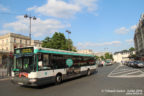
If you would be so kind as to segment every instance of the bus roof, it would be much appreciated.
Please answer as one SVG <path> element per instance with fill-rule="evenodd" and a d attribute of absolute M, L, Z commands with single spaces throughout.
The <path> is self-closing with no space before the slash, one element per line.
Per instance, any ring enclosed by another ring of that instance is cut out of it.
<path fill-rule="evenodd" d="M 42 53 L 46 53 L 59 54 L 68 55 L 79 56 L 83 56 L 94 57 L 94 55 L 90 54 L 84 54 L 76 52 L 69 51 L 63 50 L 53 49 L 49 48 L 35 47 L 34 48 L 34 53 L 40 53 L 38 52 Z"/>

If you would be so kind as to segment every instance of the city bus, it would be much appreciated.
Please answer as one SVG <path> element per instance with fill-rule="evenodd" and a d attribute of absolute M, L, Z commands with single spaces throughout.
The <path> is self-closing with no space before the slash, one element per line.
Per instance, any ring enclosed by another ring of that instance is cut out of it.
<path fill-rule="evenodd" d="M 38 86 L 43 85 L 54 82 L 57 84 L 61 83 L 64 80 L 80 76 L 85 75 L 89 75 L 94 72 L 96 71 L 97 67 L 94 56 L 89 54 L 83 54 L 75 52 L 69 51 L 60 50 L 47 48 L 37 47 L 26 47 L 22 48 L 18 48 L 14 50 L 14 62 L 13 66 L 12 75 L 11 81 L 16 84 L 20 85 L 31 86 Z"/>

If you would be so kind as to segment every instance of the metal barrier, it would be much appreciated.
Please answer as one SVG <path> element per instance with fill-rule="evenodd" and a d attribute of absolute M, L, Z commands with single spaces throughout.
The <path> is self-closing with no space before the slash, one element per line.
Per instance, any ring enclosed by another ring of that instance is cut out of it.
<path fill-rule="evenodd" d="M 0 68 L 0 79 L 5 78 L 9 77 L 8 76 L 8 73 L 7 69 L 4 69 Z"/>
<path fill-rule="evenodd" d="M 0 79 L 7 78 L 10 76 L 11 76 L 11 71 L 13 62 L 12 61 L 10 58 L 3 58 L 2 60 L 2 64 L 0 64 Z"/>

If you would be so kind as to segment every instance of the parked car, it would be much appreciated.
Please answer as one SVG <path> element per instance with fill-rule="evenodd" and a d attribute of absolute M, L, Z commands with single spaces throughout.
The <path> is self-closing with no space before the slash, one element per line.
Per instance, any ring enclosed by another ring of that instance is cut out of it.
<path fill-rule="evenodd" d="M 135 61 L 132 67 L 139 68 L 140 68 L 144 67 L 144 62 L 142 61 Z"/>
<path fill-rule="evenodd" d="M 123 65 L 127 65 L 129 61 L 125 61 L 123 64 Z"/>
<path fill-rule="evenodd" d="M 128 61 L 126 64 L 127 66 L 132 67 L 135 61 Z"/>

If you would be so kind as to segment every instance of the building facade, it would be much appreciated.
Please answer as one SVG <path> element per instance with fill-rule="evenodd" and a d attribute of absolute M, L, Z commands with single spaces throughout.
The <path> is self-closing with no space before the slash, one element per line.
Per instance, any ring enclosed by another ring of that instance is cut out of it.
<path fill-rule="evenodd" d="M 94 55 L 99 57 L 104 56 L 105 56 L 106 53 L 110 53 L 111 54 L 110 52 L 96 52 L 98 53 L 94 53 Z"/>
<path fill-rule="evenodd" d="M 30 38 L 27 36 L 22 35 L 13 33 L 10 33 L 0 36 L 0 50 L 4 51 L 13 52 L 14 50 L 14 48 L 19 48 L 29 46 L 34 46 L 41 47 L 41 42 L 38 40 L 31 40 L 31 45 L 30 42 Z"/>
<path fill-rule="evenodd" d="M 42 44 L 43 43 L 38 40 L 31 40 L 31 45 L 30 42 L 30 38 L 27 36 L 22 35 L 13 33 L 7 33 L 9 34 L 1 35 L 0 38 L 0 67 L 7 65 L 8 57 L 10 54 L 14 52 L 14 48 L 19 48 L 23 47 L 32 46 L 41 47 Z"/>
<path fill-rule="evenodd" d="M 136 51 L 136 56 L 142 58 L 144 57 L 144 14 L 142 14 L 138 24 L 137 23 L 137 27 L 135 31 L 134 38 L 134 43 Z"/>
<path fill-rule="evenodd" d="M 93 54 L 93 51 L 89 49 L 84 49 L 86 50 L 77 50 L 78 53 L 91 54 Z"/>
<path fill-rule="evenodd" d="M 120 51 L 122 52 L 117 52 L 113 54 L 114 63 L 115 62 L 121 63 L 123 61 L 129 61 L 130 60 L 129 56 L 132 54 L 135 54 L 135 51 L 132 52 L 128 51 Z"/>

